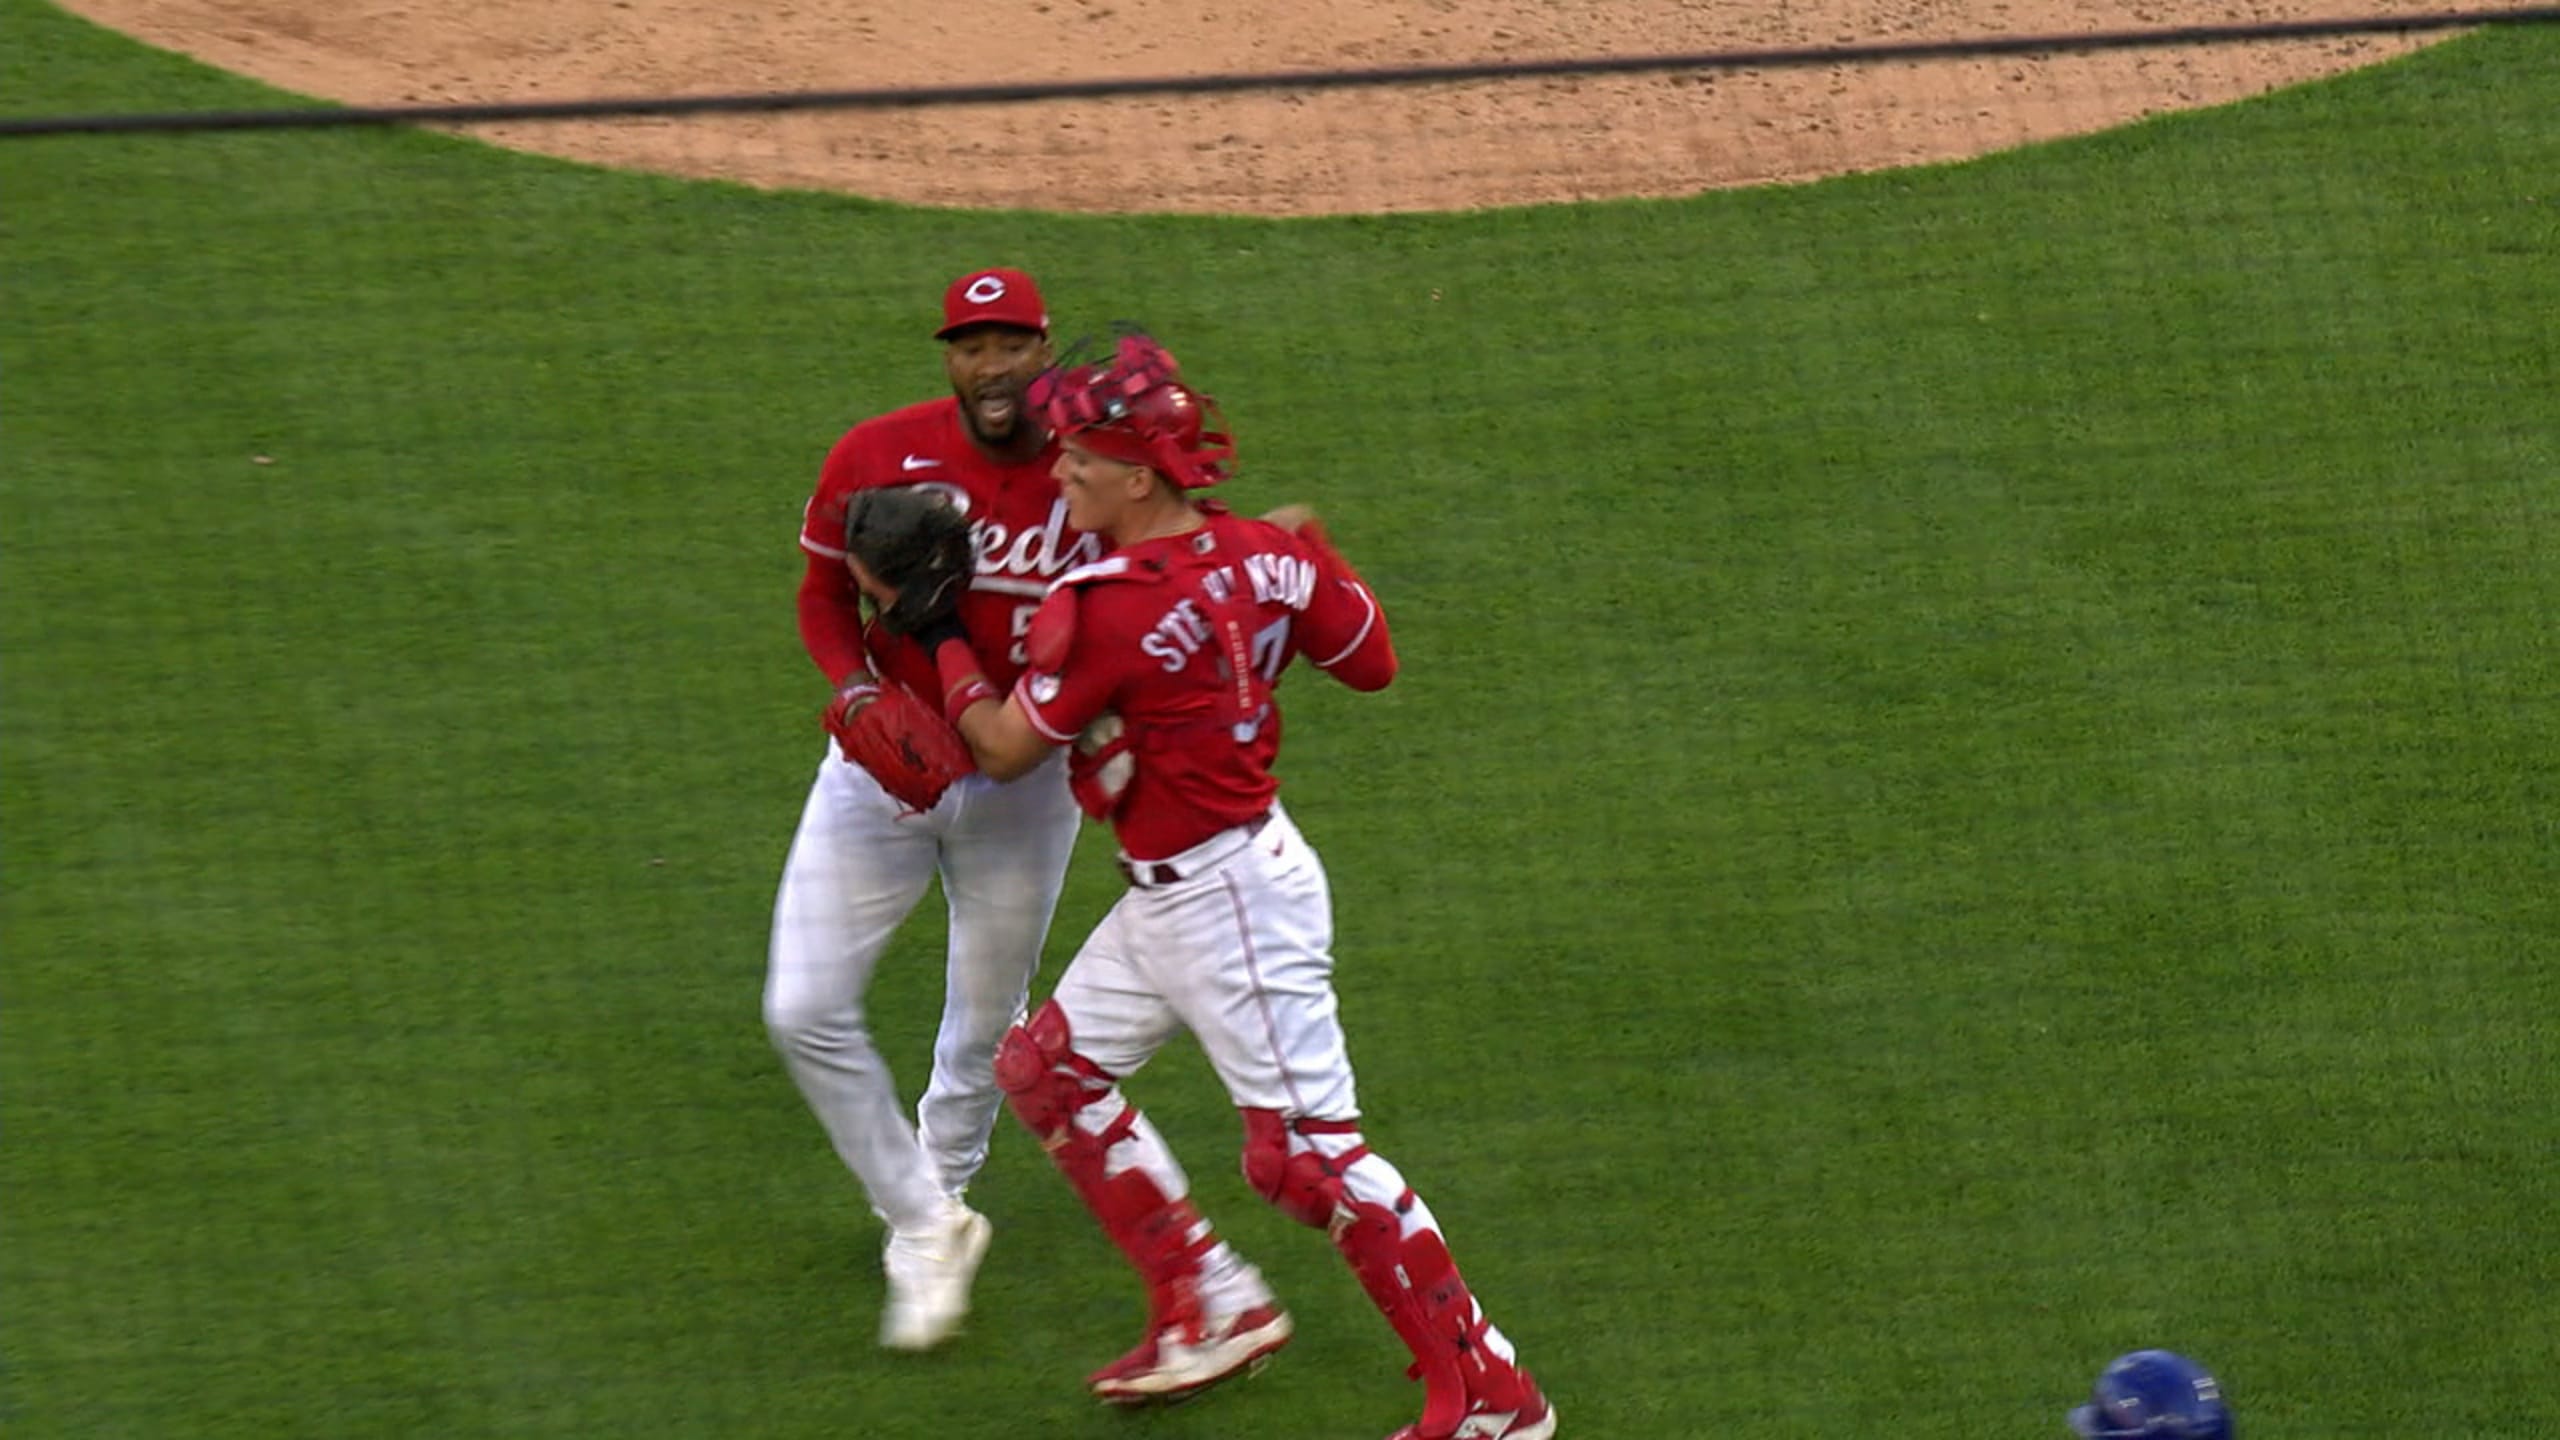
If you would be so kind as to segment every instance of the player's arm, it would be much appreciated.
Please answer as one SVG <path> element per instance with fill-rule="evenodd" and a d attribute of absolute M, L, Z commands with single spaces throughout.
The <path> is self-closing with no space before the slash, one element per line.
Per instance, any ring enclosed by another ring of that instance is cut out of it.
<path fill-rule="evenodd" d="M 871 663 L 863 636 L 862 594 L 847 566 L 843 546 L 847 505 L 853 493 L 864 487 L 867 467 L 860 426 L 840 438 L 825 457 L 817 487 L 805 508 L 799 542 L 808 563 L 798 590 L 797 605 L 800 634 L 811 658 L 841 694 L 848 687 L 872 681 Z"/>
<path fill-rule="evenodd" d="M 997 781 L 1009 781 L 1032 771 L 1060 744 L 1041 733 L 1029 720 L 1018 700 L 1001 696 L 984 676 L 982 665 L 956 619 L 947 620 L 917 637 L 930 649 L 943 687 L 943 710 L 968 746 L 979 771 Z"/>
<path fill-rule="evenodd" d="M 844 562 L 811 552 L 798 592 L 798 623 L 804 646 L 815 664 L 837 688 L 871 679 L 869 658 L 862 636 L 860 593 Z"/>
<path fill-rule="evenodd" d="M 1299 652 L 1312 664 L 1354 690 L 1377 691 L 1392 682 L 1399 668 L 1385 612 L 1371 589 L 1332 544 L 1322 525 L 1305 506 L 1286 506 L 1263 518 L 1291 532 L 1318 568 L 1318 589 L 1300 620 Z"/>
<path fill-rule="evenodd" d="M 862 487 L 866 469 L 864 428 L 857 426 L 829 449 L 817 487 L 805 508 L 799 542 L 809 560 L 797 593 L 797 616 L 804 647 L 835 690 L 821 714 L 821 724 L 850 760 L 857 758 L 852 743 L 858 715 L 882 693 L 864 637 L 863 597 L 847 567 L 843 544 L 849 498 Z"/>
<path fill-rule="evenodd" d="M 983 700 L 972 705 L 960 717 L 956 724 L 982 772 L 1000 781 L 1017 778 L 1040 766 L 1057 746 L 1033 727 L 1018 701 L 1009 698 L 1003 701 Z"/>

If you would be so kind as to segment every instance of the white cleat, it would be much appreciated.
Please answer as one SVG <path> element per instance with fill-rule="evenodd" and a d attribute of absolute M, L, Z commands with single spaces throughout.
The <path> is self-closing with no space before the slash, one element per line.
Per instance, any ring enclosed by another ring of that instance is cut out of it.
<path fill-rule="evenodd" d="M 883 1250 L 883 1268 L 889 1294 L 881 1322 L 880 1343 L 887 1348 L 906 1351 L 928 1350 L 956 1334 L 969 1309 L 972 1282 L 991 1240 L 992 1226 L 985 1216 L 954 1201 L 950 1220 L 936 1228 L 910 1233 L 892 1232 Z"/>

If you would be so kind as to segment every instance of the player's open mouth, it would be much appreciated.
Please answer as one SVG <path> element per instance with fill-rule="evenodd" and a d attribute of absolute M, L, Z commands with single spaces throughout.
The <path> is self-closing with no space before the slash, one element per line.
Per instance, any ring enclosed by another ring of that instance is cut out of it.
<path fill-rule="evenodd" d="M 1012 424 L 1018 411 L 1018 399 L 1008 391 L 982 393 L 974 397 L 973 404 L 982 428 L 990 430 L 1000 430 Z"/>

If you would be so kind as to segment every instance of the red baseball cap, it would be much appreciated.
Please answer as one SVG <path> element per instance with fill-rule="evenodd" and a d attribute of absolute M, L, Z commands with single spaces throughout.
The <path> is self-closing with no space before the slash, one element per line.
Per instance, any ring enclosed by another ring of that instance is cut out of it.
<path fill-rule="evenodd" d="M 944 325 L 934 333 L 937 339 L 947 338 L 956 330 L 979 324 L 999 324 L 1046 333 L 1050 323 L 1043 298 L 1031 276 L 1020 269 L 998 268 L 971 272 L 952 281 L 945 292 L 943 304 Z"/>

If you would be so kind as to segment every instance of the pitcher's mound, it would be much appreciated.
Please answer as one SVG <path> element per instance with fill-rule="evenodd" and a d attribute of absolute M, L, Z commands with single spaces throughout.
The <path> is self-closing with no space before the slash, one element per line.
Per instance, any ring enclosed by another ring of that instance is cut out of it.
<path fill-rule="evenodd" d="M 2109 126 L 2165 109 L 2211 104 L 2402 53 L 2422 41 L 2382 37 L 2119 52 L 2093 56 L 1073 103 L 485 127 L 474 132 L 493 142 L 605 164 L 938 205 L 1281 215 L 1461 208 L 1694 191 L 1947 159 Z M 1812 0 L 1780 6 L 1715 0 L 1294 0 L 1286 5 L 1125 0 L 804 0 L 746 7 L 666 0 L 66 0 L 73 11 L 146 40 L 302 93 L 363 105 L 852 88 L 1386 66 L 1522 58 L 1695 52 L 2306 19 L 2337 13 L 2336 0 L 2254 0 L 2245 7 L 2180 0 Z M 2421 15 L 2436 0 L 2358 0 L 2357 13 Z"/>

